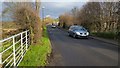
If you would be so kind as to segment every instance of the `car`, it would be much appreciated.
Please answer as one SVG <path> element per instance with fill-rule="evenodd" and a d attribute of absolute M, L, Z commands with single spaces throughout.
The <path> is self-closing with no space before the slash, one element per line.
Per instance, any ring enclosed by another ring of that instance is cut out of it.
<path fill-rule="evenodd" d="M 54 25 L 52 25 L 52 28 L 56 28 L 56 26 Z"/>
<path fill-rule="evenodd" d="M 89 31 L 88 33 L 87 28 L 86 30 L 83 26 L 73 25 L 72 27 L 71 25 L 68 31 L 69 36 L 71 36 L 75 38 L 88 38 L 89 34 Z"/>

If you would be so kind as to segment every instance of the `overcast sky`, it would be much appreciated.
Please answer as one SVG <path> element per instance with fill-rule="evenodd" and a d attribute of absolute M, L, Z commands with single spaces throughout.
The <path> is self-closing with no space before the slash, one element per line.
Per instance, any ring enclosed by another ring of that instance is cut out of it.
<path fill-rule="evenodd" d="M 82 7 L 83 4 L 85 4 L 85 2 L 42 2 L 41 4 L 41 8 L 40 12 L 41 10 L 40 15 L 43 19 L 42 14 L 42 9 L 43 11 L 42 7 L 46 7 L 44 9 L 44 17 L 49 16 L 51 16 L 53 18 L 58 18 L 59 16 L 60 15 L 66 12 L 69 12 L 72 8 L 77 7 L 79 8 Z M 3 17 L 2 19 L 7 21 L 8 20 L 12 20 L 10 18 L 6 16 L 7 17 Z M 4 8 L 3 7 L 1 4 L 1 1 L 0 4 L 1 5 L 2 7 L 0 7 L 0 11 L 1 13 L 1 8 Z"/>
<path fill-rule="evenodd" d="M 81 8 L 83 4 L 84 6 L 85 2 L 42 2 L 41 5 L 41 7 L 44 7 L 44 9 L 41 8 L 41 17 L 43 12 L 42 11 L 43 9 L 44 13 L 44 17 L 47 15 L 49 15 L 54 18 L 60 17 L 58 16 L 66 12 L 70 12 L 72 8 L 73 9 L 75 7 Z"/>

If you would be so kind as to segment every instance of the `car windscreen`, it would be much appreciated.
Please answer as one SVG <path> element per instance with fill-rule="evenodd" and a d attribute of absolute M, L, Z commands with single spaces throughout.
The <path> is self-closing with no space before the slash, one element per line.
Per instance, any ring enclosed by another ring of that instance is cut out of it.
<path fill-rule="evenodd" d="M 77 28 L 73 29 L 75 30 L 82 31 L 87 31 L 85 28 L 81 27 Z"/>

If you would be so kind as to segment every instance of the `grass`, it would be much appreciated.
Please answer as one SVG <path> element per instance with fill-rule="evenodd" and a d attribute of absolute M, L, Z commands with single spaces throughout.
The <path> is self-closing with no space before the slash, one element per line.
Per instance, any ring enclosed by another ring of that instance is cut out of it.
<path fill-rule="evenodd" d="M 22 61 L 19 66 L 46 66 L 47 62 L 47 56 L 50 55 L 51 51 L 51 47 L 50 44 L 51 46 L 47 33 L 46 28 L 44 28 L 44 32 L 43 36 L 41 40 L 42 43 L 37 45 L 31 45 L 28 50 Z"/>
<path fill-rule="evenodd" d="M 102 38 L 111 39 L 116 39 L 117 34 L 116 34 L 112 32 L 103 32 L 95 33 L 96 32 L 92 33 L 93 36 L 102 37 Z"/>

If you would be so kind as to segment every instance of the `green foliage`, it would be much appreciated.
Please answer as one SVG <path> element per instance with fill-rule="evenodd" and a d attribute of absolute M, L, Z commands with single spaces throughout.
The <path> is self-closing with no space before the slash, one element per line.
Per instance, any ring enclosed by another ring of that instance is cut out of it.
<path fill-rule="evenodd" d="M 59 18 L 57 18 L 53 20 L 56 22 L 59 22 Z"/>
<path fill-rule="evenodd" d="M 50 24 L 54 22 L 54 19 L 50 17 L 46 17 L 45 19 L 44 17 L 44 24 Z"/>
<path fill-rule="evenodd" d="M 92 35 L 99 37 L 105 38 L 108 39 L 116 39 L 117 34 L 112 32 L 100 32 L 98 33 L 92 33 Z"/>
<path fill-rule="evenodd" d="M 50 41 L 49 40 L 46 30 L 46 28 L 44 28 L 44 35 L 41 39 L 41 44 L 38 44 L 33 46 L 31 45 L 26 54 L 24 57 L 23 61 L 21 62 L 19 66 L 45 66 L 47 63 L 47 55 L 51 53 Z"/>

